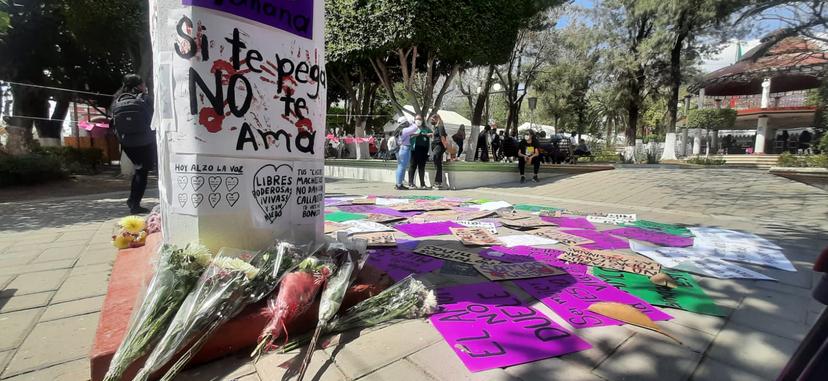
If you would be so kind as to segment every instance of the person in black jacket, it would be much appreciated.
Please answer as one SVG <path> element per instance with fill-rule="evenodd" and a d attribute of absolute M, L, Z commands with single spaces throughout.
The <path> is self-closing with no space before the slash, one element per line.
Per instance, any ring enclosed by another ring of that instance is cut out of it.
<path fill-rule="evenodd" d="M 130 194 L 127 203 L 131 214 L 140 214 L 149 212 L 149 209 L 140 206 L 147 184 L 148 174 L 156 164 L 156 149 L 155 134 L 150 128 L 153 111 L 153 99 L 148 93 L 141 77 L 135 74 L 127 74 L 123 80 L 122 86 L 113 97 L 113 102 L 110 108 L 110 112 L 114 129 L 125 154 L 134 165 L 135 171 L 132 178 Z"/>
<path fill-rule="evenodd" d="M 428 160 L 430 140 L 433 134 L 429 127 L 424 124 L 421 115 L 415 116 L 415 123 L 418 128 L 418 132 L 411 137 L 411 144 L 412 148 L 411 155 L 411 161 L 408 174 L 409 188 L 416 188 L 414 181 L 414 175 L 417 171 L 420 182 L 420 189 L 427 189 L 425 182 L 425 166 Z"/>
<path fill-rule="evenodd" d="M 527 162 L 533 166 L 533 181 L 538 183 L 538 174 L 540 165 L 539 150 L 536 144 L 533 132 L 527 131 L 524 135 L 524 139 L 518 144 L 518 167 L 520 175 L 521 175 L 520 182 L 524 184 L 525 180 L 524 173 Z"/>

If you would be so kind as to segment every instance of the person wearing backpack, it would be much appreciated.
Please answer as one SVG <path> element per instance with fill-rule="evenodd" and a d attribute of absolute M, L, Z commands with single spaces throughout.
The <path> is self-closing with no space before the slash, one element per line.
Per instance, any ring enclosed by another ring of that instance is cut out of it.
<path fill-rule="evenodd" d="M 132 214 L 140 214 L 150 212 L 147 208 L 141 207 L 140 203 L 145 192 L 149 172 L 155 166 L 156 158 L 156 148 L 155 133 L 150 128 L 153 111 L 153 100 L 148 93 L 141 77 L 135 74 L 127 74 L 123 80 L 122 86 L 113 97 L 113 102 L 110 108 L 110 115 L 115 132 L 125 154 L 134 165 L 135 170 L 131 183 L 131 188 L 127 204 Z"/>

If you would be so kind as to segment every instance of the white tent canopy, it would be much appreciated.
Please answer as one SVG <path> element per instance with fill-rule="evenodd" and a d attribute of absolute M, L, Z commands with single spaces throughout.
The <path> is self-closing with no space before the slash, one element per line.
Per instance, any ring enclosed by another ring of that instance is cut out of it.
<path fill-rule="evenodd" d="M 534 123 L 525 122 L 518 127 L 518 131 L 519 133 L 523 131 L 531 129 L 535 131 L 544 131 L 546 134 L 546 136 L 550 136 L 554 133 L 555 129 L 553 126 Z"/>

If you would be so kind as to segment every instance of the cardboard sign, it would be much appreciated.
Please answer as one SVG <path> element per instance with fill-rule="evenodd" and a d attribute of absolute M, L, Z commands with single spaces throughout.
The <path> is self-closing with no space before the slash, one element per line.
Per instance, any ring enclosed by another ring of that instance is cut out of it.
<path fill-rule="evenodd" d="M 466 227 L 473 228 L 481 228 L 485 229 L 494 235 L 497 234 L 497 226 L 494 222 L 478 221 L 460 220 L 456 220 L 455 222 Z"/>
<path fill-rule="evenodd" d="M 450 221 L 456 219 L 459 214 L 456 212 L 449 210 L 444 211 L 437 211 L 429 212 L 418 215 L 414 217 L 409 217 L 409 222 L 414 223 L 439 222 L 440 221 Z"/>
<path fill-rule="evenodd" d="M 390 207 L 399 211 L 430 211 L 443 210 L 450 209 L 450 206 L 441 203 L 431 202 L 409 202 L 411 203 L 396 205 Z"/>
<path fill-rule="evenodd" d="M 488 217 L 494 215 L 494 211 L 483 210 L 481 211 L 471 211 L 462 213 L 458 216 L 458 220 L 467 220 L 469 221 Z"/>
<path fill-rule="evenodd" d="M 452 234 L 460 240 L 465 246 L 486 246 L 499 245 L 500 241 L 486 229 L 482 228 L 450 228 Z"/>
<path fill-rule="evenodd" d="M 641 259 L 615 253 L 594 251 L 577 247 L 568 247 L 564 254 L 558 257 L 560 260 L 588 265 L 601 267 L 640 274 L 648 276 L 653 276 L 660 272 L 661 266 L 657 263 L 647 259 Z"/>
<path fill-rule="evenodd" d="M 415 223 L 398 224 L 393 226 L 398 230 L 409 235 L 409 236 L 417 238 L 424 237 L 442 235 L 448 235 L 452 234 L 450 228 L 453 227 L 463 227 L 463 226 L 451 221 L 443 221 L 441 222 Z"/>
<path fill-rule="evenodd" d="M 615 225 L 619 225 L 631 223 L 635 222 L 637 218 L 636 214 L 629 214 L 611 213 L 606 214 L 591 214 L 587 216 L 587 220 L 593 223 L 610 224 Z"/>
<path fill-rule="evenodd" d="M 325 221 L 324 226 L 324 233 L 327 234 L 341 230 L 346 229 L 348 225 L 344 225 L 336 222 L 329 221 Z"/>
<path fill-rule="evenodd" d="M 673 235 L 651 230 L 635 227 L 625 227 L 616 229 L 604 231 L 605 233 L 617 236 L 622 236 L 627 238 L 650 242 L 663 246 L 676 247 L 685 247 L 693 245 L 693 238 Z"/>
<path fill-rule="evenodd" d="M 574 235 L 551 228 L 543 228 L 530 231 L 530 234 L 536 235 L 542 237 L 554 240 L 569 246 L 576 245 L 594 243 L 590 240 L 579 236 Z"/>
<path fill-rule="evenodd" d="M 725 314 L 702 289 L 689 273 L 675 271 L 663 271 L 675 280 L 678 287 L 672 288 L 655 284 L 647 277 L 642 275 L 595 267 L 592 271 L 593 275 L 620 289 L 638 297 L 654 305 L 680 309 L 692 312 L 716 316 L 725 316 Z"/>
<path fill-rule="evenodd" d="M 605 282 L 588 274 L 566 274 L 557 276 L 513 281 L 519 287 L 543 303 L 577 329 L 600 326 L 621 325 L 625 323 L 590 311 L 587 308 L 592 304 L 598 302 L 616 302 L 631 305 L 654 320 L 667 320 L 673 317 L 657 309 L 648 303 Z"/>
<path fill-rule="evenodd" d="M 505 280 L 524 279 L 567 274 L 564 270 L 546 265 L 546 264 L 538 262 L 527 262 L 505 263 L 504 262 L 492 264 L 478 264 L 474 265 L 475 269 L 488 279 L 494 281 Z"/>
<path fill-rule="evenodd" d="M 393 232 L 374 232 L 372 233 L 360 233 L 353 236 L 355 238 L 366 239 L 368 247 L 392 247 L 397 245 L 395 237 Z"/>
<path fill-rule="evenodd" d="M 369 213 L 365 221 L 370 221 L 378 223 L 388 223 L 393 222 L 400 221 L 405 219 L 405 217 L 386 215 L 388 214 Z"/>
<path fill-rule="evenodd" d="M 376 203 L 376 199 L 374 198 L 356 198 L 351 201 L 352 206 L 353 205 L 375 205 Z"/>
<path fill-rule="evenodd" d="M 479 278 L 481 274 L 471 265 L 459 262 L 450 261 L 446 261 L 438 273 L 445 275 L 449 275 L 470 277 Z"/>
<path fill-rule="evenodd" d="M 344 230 L 349 234 L 370 233 L 374 232 L 378 232 L 393 231 L 393 228 L 387 226 L 382 224 L 370 221 L 362 220 L 352 220 L 341 223 L 348 227 Z"/>
<path fill-rule="evenodd" d="M 455 286 L 438 289 L 438 301 L 440 309 L 429 318 L 432 324 L 440 333 L 458 357 L 470 371 L 475 372 L 511 366 L 566 354 L 591 348 L 590 344 L 567 331 L 542 313 L 526 304 L 499 285 L 491 282 Z"/>
<path fill-rule="evenodd" d="M 485 258 L 494 259 L 507 262 L 518 262 L 537 261 L 558 268 L 562 269 L 571 274 L 582 274 L 587 272 L 588 267 L 584 265 L 575 263 L 569 263 L 559 260 L 558 256 L 564 253 L 563 251 L 549 248 L 539 248 L 527 246 L 503 247 L 505 246 L 494 246 L 487 250 L 480 251 L 480 255 Z"/>
<path fill-rule="evenodd" d="M 407 241 L 399 240 L 396 248 L 378 249 L 369 250 L 369 254 L 366 263 L 383 270 L 394 280 L 398 281 L 412 274 L 421 274 L 434 271 L 443 267 L 445 261 L 435 258 L 416 254 L 410 251 L 416 245 L 417 241 Z"/>
<path fill-rule="evenodd" d="M 535 217 L 529 213 L 516 210 L 505 210 L 503 211 L 497 211 L 496 213 L 499 218 L 504 221 L 514 221 L 531 217 Z"/>
<path fill-rule="evenodd" d="M 542 227 L 554 226 L 554 224 L 533 216 L 534 217 L 528 218 L 523 218 L 515 220 L 502 220 L 502 224 L 507 227 L 514 229 L 531 229 L 535 228 Z"/>
<path fill-rule="evenodd" d="M 425 246 L 419 246 L 413 251 L 416 253 L 441 259 L 469 264 L 473 265 L 478 264 L 493 264 L 499 262 L 490 259 L 486 259 L 475 253 L 438 246 L 432 245 L 427 245 Z"/>

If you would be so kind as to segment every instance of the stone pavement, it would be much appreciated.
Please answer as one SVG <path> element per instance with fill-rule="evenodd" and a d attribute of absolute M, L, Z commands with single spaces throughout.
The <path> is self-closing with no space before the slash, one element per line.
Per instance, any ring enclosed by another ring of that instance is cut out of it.
<path fill-rule="evenodd" d="M 794 273 L 757 268 L 780 282 L 736 281 L 697 277 L 701 285 L 729 314 L 725 319 L 668 309 L 675 319 L 660 324 L 682 341 L 682 346 L 644 330 L 626 326 L 581 329 L 575 332 L 595 346 L 588 351 L 508 368 L 470 374 L 427 321 L 409 321 L 359 333 L 348 333 L 334 339 L 332 345 L 316 352 L 307 378 L 317 380 L 660 380 L 754 380 L 775 378 L 823 308 L 809 297 L 817 276 L 809 270 L 818 251 L 828 243 L 828 192 L 758 171 L 725 169 L 674 170 L 668 169 L 621 169 L 612 171 L 542 179 L 541 184 L 516 184 L 454 192 L 416 192 L 533 203 L 596 212 L 635 212 L 642 218 L 664 222 L 718 226 L 755 232 L 780 244 L 799 271 Z M 108 194 L 74 198 L 0 204 L 0 310 L 0 380 L 88 380 L 89 374 L 88 356 L 115 251 L 109 243 L 114 221 L 124 213 L 124 194 Z M 296 354 L 269 354 L 253 365 L 242 353 L 184 372 L 178 380 L 286 380 L 286 368 Z M 394 194 L 390 184 L 328 179 L 328 194 Z M 429 278 L 437 284 L 478 281 L 471 277 L 434 275 Z M 532 305 L 567 326 L 541 303 Z M 513 286 L 510 290 L 532 300 Z"/>

